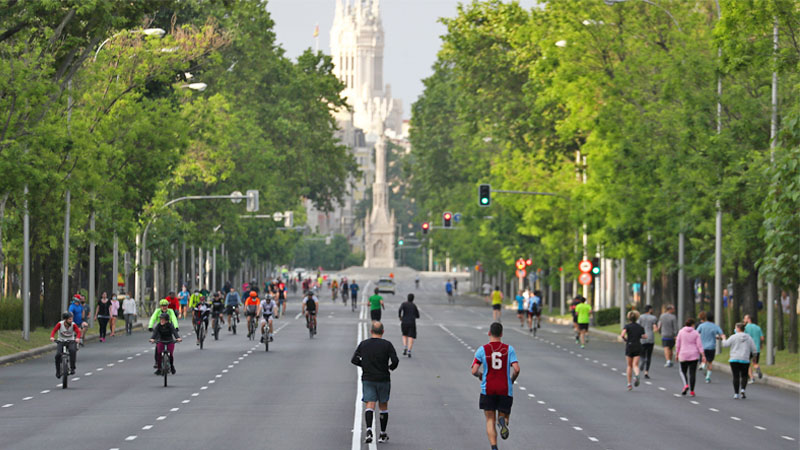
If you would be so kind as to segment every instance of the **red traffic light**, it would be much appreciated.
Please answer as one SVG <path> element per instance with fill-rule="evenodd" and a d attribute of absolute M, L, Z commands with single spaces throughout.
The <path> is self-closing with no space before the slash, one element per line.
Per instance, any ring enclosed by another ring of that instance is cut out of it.
<path fill-rule="evenodd" d="M 422 225 L 422 229 L 426 230 L 429 229 L 429 224 L 428 222 L 424 222 Z"/>
<path fill-rule="evenodd" d="M 450 220 L 452 217 L 451 213 L 447 212 L 443 214 L 443 216 L 445 220 Z"/>

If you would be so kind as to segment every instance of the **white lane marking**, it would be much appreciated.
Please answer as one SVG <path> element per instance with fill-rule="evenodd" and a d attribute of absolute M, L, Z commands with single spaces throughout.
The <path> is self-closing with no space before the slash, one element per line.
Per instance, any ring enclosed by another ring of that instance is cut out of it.
<path fill-rule="evenodd" d="M 149 430 L 153 428 L 153 425 L 145 425 L 143 428 L 142 426 L 142 430 Z"/>
<path fill-rule="evenodd" d="M 666 391 L 666 388 L 662 387 L 658 387 L 658 389 L 662 391 Z"/>
<path fill-rule="evenodd" d="M 582 431 L 583 429 L 581 427 L 577 426 L 573 426 L 573 429 L 577 431 Z"/>
<path fill-rule="evenodd" d="M 229 372 L 228 369 L 224 369 L 223 368 L 222 373 L 227 373 Z"/>
<path fill-rule="evenodd" d="M 761 426 L 756 425 L 755 427 L 754 425 L 754 428 L 764 431 L 766 430 L 766 428 Z"/>
<path fill-rule="evenodd" d="M 533 398 L 535 398 L 535 395 L 534 394 L 530 394 L 529 392 L 528 397 Z"/>
<path fill-rule="evenodd" d="M 544 401 L 538 400 L 537 403 L 541 405 L 543 405 L 547 403 Z"/>
<path fill-rule="evenodd" d="M 136 435 L 132 435 L 127 437 L 124 439 L 127 441 L 132 441 L 136 439 L 137 437 Z"/>
<path fill-rule="evenodd" d="M 302 315 L 302 312 L 299 312 L 294 318 L 294 320 L 298 320 Z"/>
<path fill-rule="evenodd" d="M 715 412 L 719 412 L 719 410 L 715 408 L 709 408 L 710 411 Z"/>
<path fill-rule="evenodd" d="M 730 416 L 731 419 L 737 421 L 741 421 L 741 418 L 734 416 Z"/>
<path fill-rule="evenodd" d="M 61 388 L 62 386 L 62 384 L 58 384 L 57 383 L 56 388 Z"/>
<path fill-rule="evenodd" d="M 40 392 L 42 394 L 46 394 L 50 392 L 50 390 L 44 390 Z"/>
<path fill-rule="evenodd" d="M 680 398 L 681 396 L 682 395 L 675 393 L 676 394 L 672 394 L 677 398 Z"/>
<path fill-rule="evenodd" d="M 97 368 L 96 371 L 99 372 L 104 370 L 104 368 Z"/>
<path fill-rule="evenodd" d="M 524 391 L 527 390 L 525 387 L 520 387 L 520 390 Z"/>
<path fill-rule="evenodd" d="M 650 385 L 652 385 L 652 382 L 648 381 L 645 381 L 645 384 Z"/>
<path fill-rule="evenodd" d="M 784 439 L 791 441 L 795 441 L 796 440 L 792 437 L 784 435 L 780 436 Z"/>
<path fill-rule="evenodd" d="M 203 390 L 207 390 L 208 388 L 208 386 L 203 386 L 199 389 Z"/>
<path fill-rule="evenodd" d="M 70 381 L 79 381 L 80 379 L 80 377 L 75 377 Z"/>
<path fill-rule="evenodd" d="M 87 377 L 92 375 L 94 373 L 90 372 L 88 372 L 84 374 L 84 376 L 88 376 Z"/>
<path fill-rule="evenodd" d="M 141 356 L 141 353 L 136 353 L 135 357 L 136 356 Z"/>
<path fill-rule="evenodd" d="M 602 367 L 606 367 L 609 365 L 606 363 L 602 363 Z"/>
<path fill-rule="evenodd" d="M 564 421 L 568 421 L 568 418 L 564 417 L 560 417 L 560 420 Z"/>
<path fill-rule="evenodd" d="M 209 379 L 208 384 L 214 384 L 215 382 L 215 380 L 210 380 Z"/>
<path fill-rule="evenodd" d="M 618 369 L 616 368 L 611 368 L 612 371 L 618 371 Z"/>
<path fill-rule="evenodd" d="M 599 441 L 596 437 L 588 436 L 589 437 L 587 438 L 593 442 L 597 442 Z"/>
<path fill-rule="evenodd" d="M 132 360 L 133 357 L 129 357 L 131 356 L 127 357 L 128 360 Z"/>
<path fill-rule="evenodd" d="M 695 405 L 699 405 L 699 402 L 693 400 L 689 402 L 693 404 Z"/>
<path fill-rule="evenodd" d="M 184 404 L 186 404 L 190 403 L 191 400 L 187 399 L 186 399 L 181 402 Z"/>
<path fill-rule="evenodd" d="M 195 397 L 199 396 L 199 393 L 195 392 L 197 393 L 192 393 L 191 396 Z"/>
<path fill-rule="evenodd" d="M 106 367 L 113 367 L 114 365 L 114 363 L 110 363 L 106 365 L 108 366 Z"/>
<path fill-rule="evenodd" d="M 155 419 L 158 421 L 162 421 L 166 419 L 166 416 L 159 416 L 159 417 Z"/>
<path fill-rule="evenodd" d="M 220 378 L 223 376 L 220 374 L 215 375 L 216 378 Z"/>
<path fill-rule="evenodd" d="M 4 408 L 8 408 L 13 406 L 13 404 L 11 403 L 7 403 L 9 404 L 5 404 L 1 407 Z"/>
<path fill-rule="evenodd" d="M 351 450 L 361 450 L 361 420 L 363 404 L 361 400 L 363 395 L 361 379 L 361 368 L 357 366 L 356 369 L 356 377 L 357 389 L 355 401 L 354 424 L 351 445 Z M 363 339 L 363 326 L 360 324 L 357 325 L 357 339 L 356 343 L 359 344 Z"/>
<path fill-rule="evenodd" d="M 29 396 L 27 397 L 26 397 L 21 400 L 26 401 L 27 401 L 34 398 L 35 397 Z"/>
<path fill-rule="evenodd" d="M 171 412 L 176 412 L 181 408 L 176 407 L 175 408 L 171 408 L 170 411 Z"/>
<path fill-rule="evenodd" d="M 233 364 L 239 364 L 239 363 L 238 359 L 237 361 L 234 361 Z M 241 357 L 240 359 L 242 359 Z"/>
<path fill-rule="evenodd" d="M 231 365 L 226 366 L 229 368 L 229 369 L 234 367 L 234 365 L 231 364 Z"/>
<path fill-rule="evenodd" d="M 119 363 L 123 363 L 125 361 L 121 359 L 117 361 Z"/>
<path fill-rule="evenodd" d="M 556 409 L 552 408 L 548 408 L 548 411 L 552 412 L 556 412 Z"/>

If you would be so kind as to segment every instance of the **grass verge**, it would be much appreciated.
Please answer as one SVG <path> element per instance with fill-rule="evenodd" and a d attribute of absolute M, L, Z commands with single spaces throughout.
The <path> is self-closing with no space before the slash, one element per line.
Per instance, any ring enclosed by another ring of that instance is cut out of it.
<path fill-rule="evenodd" d="M 48 327 L 40 327 L 30 333 L 30 340 L 26 341 L 22 338 L 22 332 L 19 330 L 0 330 L 0 356 L 4 356 L 28 350 L 46 345 L 50 343 L 49 339 L 52 328 Z M 95 321 L 94 326 L 87 331 L 90 336 L 99 334 L 99 324 Z M 119 319 L 117 322 L 117 328 L 124 327 L 124 320 Z"/>

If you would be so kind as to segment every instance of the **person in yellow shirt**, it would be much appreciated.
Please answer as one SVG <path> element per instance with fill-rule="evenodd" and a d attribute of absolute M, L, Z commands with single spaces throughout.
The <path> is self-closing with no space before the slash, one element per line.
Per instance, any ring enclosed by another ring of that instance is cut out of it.
<path fill-rule="evenodd" d="M 582 297 L 582 301 L 575 308 L 575 312 L 577 316 L 577 321 L 579 333 L 580 346 L 584 349 L 586 336 L 589 329 L 590 318 L 592 315 L 592 309 L 586 299 Z"/>
<path fill-rule="evenodd" d="M 495 286 L 495 290 L 491 293 L 491 298 L 493 321 L 500 322 L 501 318 L 503 295 L 499 288 L 499 286 Z"/>

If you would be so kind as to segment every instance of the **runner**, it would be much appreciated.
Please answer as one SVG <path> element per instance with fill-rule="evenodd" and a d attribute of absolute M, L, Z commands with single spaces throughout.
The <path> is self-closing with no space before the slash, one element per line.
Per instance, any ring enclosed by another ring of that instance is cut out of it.
<path fill-rule="evenodd" d="M 454 302 L 453 295 L 453 284 L 452 284 L 450 279 L 448 279 L 445 285 L 445 289 L 448 300 L 448 303 L 452 303 Z"/>
<path fill-rule="evenodd" d="M 696 372 L 698 364 L 698 360 L 702 357 L 702 362 L 706 364 L 706 359 L 703 353 L 703 349 L 700 335 L 694 328 L 695 321 L 692 317 L 686 320 L 685 325 L 679 332 L 675 340 L 676 352 L 677 358 L 680 363 L 681 378 L 684 385 L 681 395 L 686 395 L 688 391 L 691 397 L 695 397 L 695 392 Z"/>
<path fill-rule="evenodd" d="M 275 317 L 277 319 L 285 313 L 286 304 L 287 296 L 287 291 L 285 283 L 281 282 L 278 285 L 278 309 L 276 310 Z"/>
<path fill-rule="evenodd" d="M 481 380 L 481 392 L 479 400 L 479 409 L 483 410 L 485 415 L 487 436 L 492 450 L 497 450 L 497 431 L 495 427 L 499 426 L 501 438 L 505 440 L 509 435 L 508 425 L 513 401 L 513 384 L 520 374 L 520 369 L 514 348 L 508 344 L 502 343 L 503 327 L 499 322 L 493 322 L 489 330 L 489 343 L 479 348 L 475 354 L 471 369 L 471 374 Z"/>
<path fill-rule="evenodd" d="M 187 312 L 190 294 L 188 290 L 186 285 L 183 285 L 179 294 L 180 312 L 180 318 L 185 318 Z"/>
<path fill-rule="evenodd" d="M 653 309 L 651 305 L 646 305 L 644 309 L 645 312 L 639 318 L 637 323 L 642 326 L 646 334 L 642 339 L 642 350 L 639 369 L 641 373 L 643 369 L 645 378 L 649 380 L 649 370 L 651 365 L 653 348 L 654 349 L 657 318 L 652 313 Z"/>
<path fill-rule="evenodd" d="M 380 321 L 382 312 L 381 310 L 386 308 L 385 307 L 383 302 L 383 298 L 379 295 L 379 289 L 375 287 L 374 291 L 374 295 L 369 297 L 370 315 L 372 321 Z"/>
<path fill-rule="evenodd" d="M 627 366 L 626 370 L 627 382 L 627 388 L 629 391 L 633 389 L 631 382 L 632 376 L 632 372 L 635 372 L 634 379 L 634 386 L 638 387 L 640 383 L 640 375 L 639 361 L 642 350 L 642 340 L 647 337 L 645 330 L 637 321 L 640 317 L 637 311 L 633 310 L 628 312 L 627 317 L 629 323 L 625 325 L 620 335 L 621 339 L 626 342 L 625 353 Z"/>
<path fill-rule="evenodd" d="M 360 287 L 359 286 L 356 282 L 356 280 L 353 280 L 350 285 L 350 290 L 351 302 L 354 306 L 357 302 L 357 298 Z"/>
<path fill-rule="evenodd" d="M 84 310 L 83 306 L 81 302 L 82 298 L 80 294 L 75 294 L 72 300 L 74 302 L 69 306 L 68 311 L 73 314 L 73 321 L 80 329 L 80 333 L 81 337 L 77 341 L 83 347 L 84 340 L 83 336 L 85 336 L 88 325 L 87 320 L 88 322 L 89 317 L 84 317 L 83 314 Z"/>
<path fill-rule="evenodd" d="M 534 333 L 534 328 L 540 328 L 540 320 L 542 309 L 542 301 L 541 292 L 535 289 L 533 296 L 529 297 L 528 313 L 527 311 L 528 320 L 528 324 L 530 333 Z"/>
<path fill-rule="evenodd" d="M 402 303 L 399 309 L 398 314 L 401 321 L 401 328 L 403 344 L 404 349 L 402 354 L 411 358 L 411 352 L 416 335 L 416 319 L 420 317 L 418 309 L 414 303 L 414 294 L 409 292 L 406 302 Z"/>
<path fill-rule="evenodd" d="M 359 343 L 351 359 L 351 363 L 362 368 L 362 387 L 363 395 L 362 400 L 365 404 L 365 414 L 366 430 L 365 443 L 371 443 L 374 437 L 372 429 L 374 421 L 374 409 L 377 403 L 380 408 L 380 426 L 381 430 L 378 442 L 383 443 L 389 440 L 386 430 L 388 425 L 388 404 L 391 390 L 390 371 L 394 371 L 398 367 L 399 361 L 393 346 L 388 340 L 383 340 L 384 326 L 378 321 L 373 321 L 371 328 L 371 337 Z"/>
<path fill-rule="evenodd" d="M 675 340 L 678 329 L 677 318 L 674 314 L 674 306 L 670 305 L 666 305 L 666 311 L 659 317 L 658 326 L 658 330 L 662 336 L 662 345 L 664 349 L 665 363 L 664 367 L 673 367 L 673 349 L 675 345 Z"/>
<path fill-rule="evenodd" d="M 577 317 L 577 322 L 578 326 L 580 347 L 585 349 L 586 334 L 588 334 L 590 318 L 593 314 L 591 307 L 585 299 L 581 297 L 581 301 L 575 308 L 575 313 Z"/>
<path fill-rule="evenodd" d="M 733 377 L 734 399 L 742 399 L 746 398 L 745 390 L 747 383 L 750 360 L 750 355 L 756 352 L 756 345 L 752 338 L 745 332 L 745 323 L 737 323 L 735 326 L 735 334 L 722 341 L 722 347 L 731 347 L 729 358 L 729 362 Z"/>
<path fill-rule="evenodd" d="M 517 301 L 517 316 L 520 321 L 520 328 L 524 327 L 526 313 L 525 306 L 526 300 L 524 296 L 522 291 L 519 291 L 515 298 L 516 303 Z"/>
<path fill-rule="evenodd" d="M 751 337 L 755 344 L 756 348 L 755 352 L 753 352 L 751 359 L 752 363 L 748 370 L 749 381 L 753 384 L 755 380 L 753 374 L 755 370 L 760 380 L 763 376 L 759 364 L 760 349 L 761 344 L 764 340 L 762 329 L 754 322 L 749 314 L 744 316 L 743 322 L 745 323 L 744 331 Z"/>
<path fill-rule="evenodd" d="M 574 297 L 571 303 L 570 307 L 570 311 L 572 316 L 573 322 L 573 327 L 575 335 L 576 344 L 580 343 L 580 333 L 577 320 L 577 314 L 575 310 L 576 306 L 581 303 L 582 297 L 578 295 Z"/>
<path fill-rule="evenodd" d="M 714 317 L 712 312 L 701 311 L 698 316 L 701 323 L 698 325 L 697 330 L 700 335 L 707 364 L 701 364 L 700 370 L 706 369 L 705 383 L 711 383 L 712 365 L 715 358 L 716 348 L 716 341 L 720 339 L 726 339 L 720 327 L 714 323 Z"/>
<path fill-rule="evenodd" d="M 499 286 L 495 286 L 495 290 L 493 291 L 491 295 L 492 316 L 494 322 L 500 322 L 501 318 L 502 306 L 503 295 L 499 288 Z"/>

